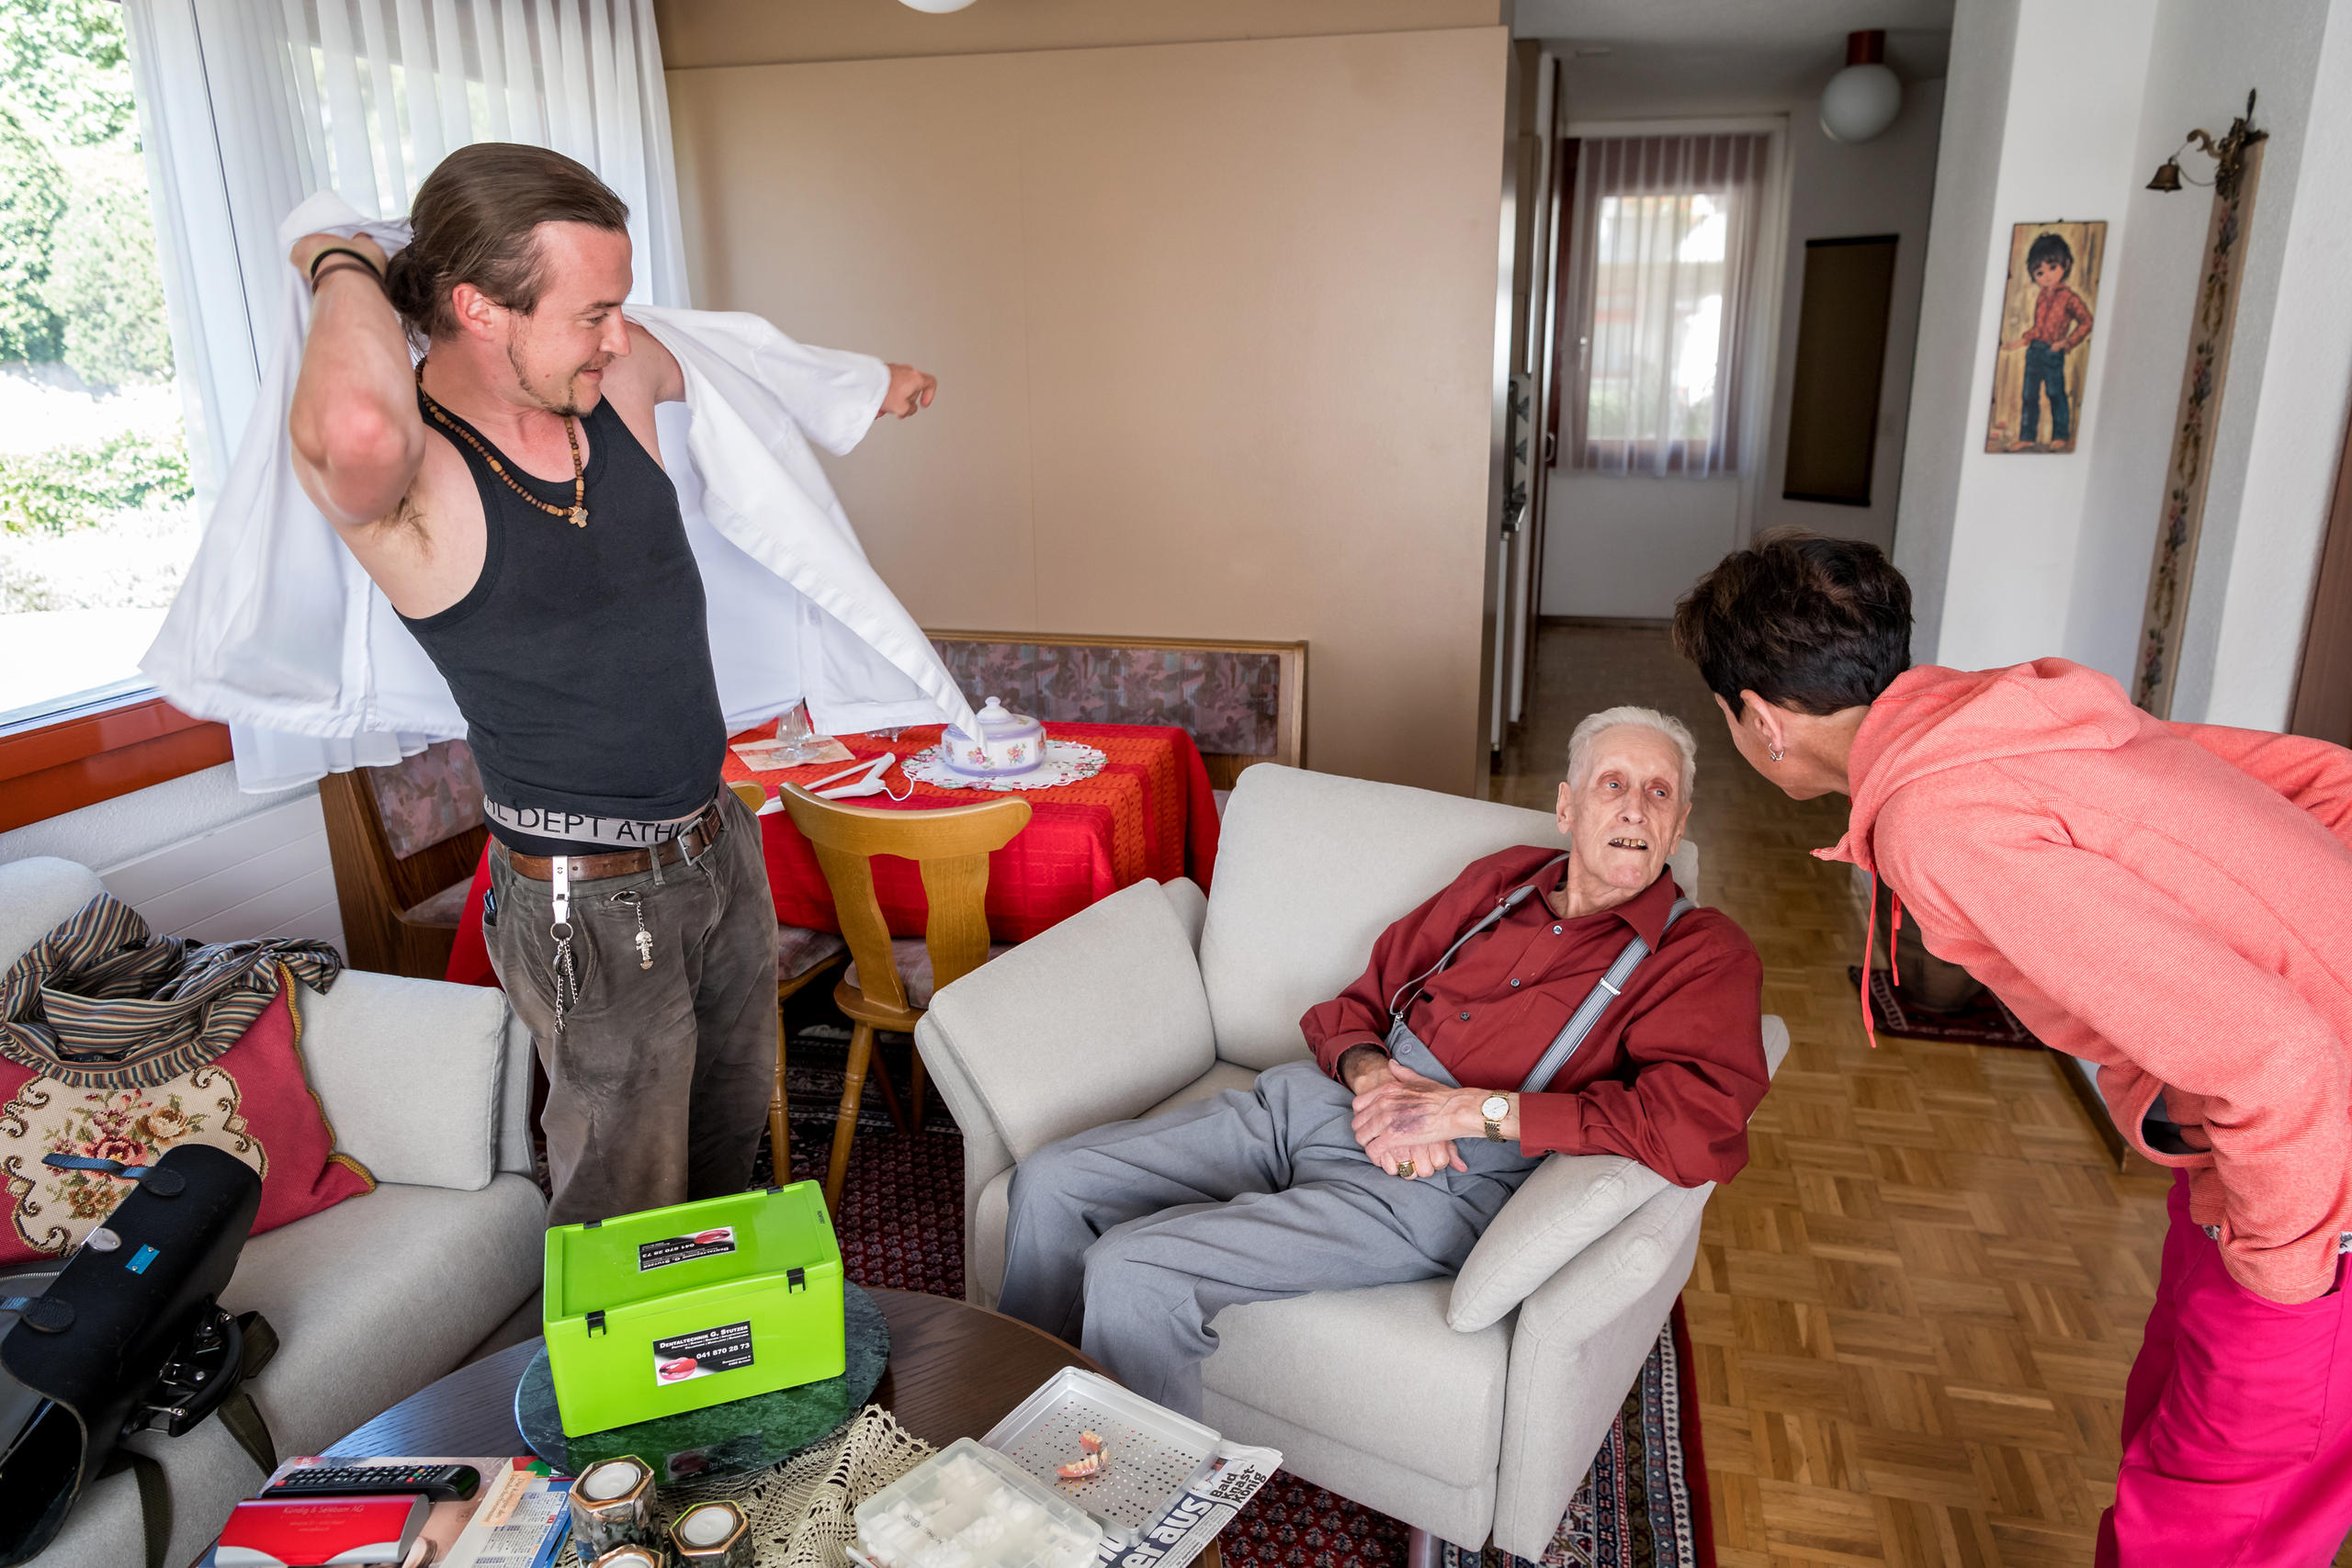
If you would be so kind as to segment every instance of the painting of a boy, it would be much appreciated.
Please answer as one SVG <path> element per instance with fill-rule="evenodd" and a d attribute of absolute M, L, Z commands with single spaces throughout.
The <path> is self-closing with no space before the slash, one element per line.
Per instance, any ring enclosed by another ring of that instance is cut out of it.
<path fill-rule="evenodd" d="M 2072 451 L 2083 379 L 2079 350 L 2091 335 L 2098 254 L 2103 247 L 2105 223 L 2018 224 L 2014 235 L 2008 297 L 2005 304 L 1987 447 L 1988 452 Z M 2043 439 L 2042 411 L 2046 400 L 2049 417 L 2047 440 Z"/>

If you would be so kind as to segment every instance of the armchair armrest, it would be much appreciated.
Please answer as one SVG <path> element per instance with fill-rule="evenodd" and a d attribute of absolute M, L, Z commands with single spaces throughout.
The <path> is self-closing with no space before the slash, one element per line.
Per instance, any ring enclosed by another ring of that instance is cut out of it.
<path fill-rule="evenodd" d="M 477 1191 L 490 1185 L 527 1112 L 528 1078 L 514 1089 L 515 1072 L 527 1073 L 527 1035 L 519 1064 L 510 1045 L 510 1009 L 499 990 L 346 969 L 325 994 L 303 987 L 297 993 L 298 1044 L 311 1087 L 334 1130 L 337 1146 L 386 1182 Z"/>
<path fill-rule="evenodd" d="M 1458 1332 L 1476 1332 L 1501 1319 L 1574 1258 L 1671 1184 L 1661 1175 L 1623 1156 L 1554 1154 L 1545 1160 L 1496 1215 L 1457 1274 L 1447 1313 L 1448 1325 Z"/>
<path fill-rule="evenodd" d="M 1139 1114 L 1204 1075 L 1215 1062 L 1214 1037 L 1194 951 L 1201 896 L 1189 881 L 1161 886 L 1138 882 L 1000 956 L 940 991 L 915 1031 L 916 1046 L 965 1138 L 967 1230 L 980 1191 L 1001 1172 L 1050 1142 L 1093 1126 Z"/>
<path fill-rule="evenodd" d="M 1498 1467 L 1494 1540 L 1504 1551 L 1536 1559 L 1547 1548 L 1574 1488 L 1588 1469 L 1692 1268 L 1709 1185 L 1692 1190 L 1667 1186 L 1536 1289 L 1520 1307 L 1506 1380 L 1505 1417 Z"/>

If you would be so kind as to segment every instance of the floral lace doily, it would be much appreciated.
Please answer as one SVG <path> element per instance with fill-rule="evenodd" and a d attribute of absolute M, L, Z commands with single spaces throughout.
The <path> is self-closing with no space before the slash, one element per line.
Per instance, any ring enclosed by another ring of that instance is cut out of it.
<path fill-rule="evenodd" d="M 749 1474 L 662 1489 L 655 1508 L 662 1528 L 694 1506 L 721 1498 L 735 1503 L 745 1514 L 754 1545 L 757 1568 L 852 1568 L 846 1548 L 855 1540 L 854 1508 L 932 1455 L 933 1446 L 907 1432 L 888 1412 L 871 1404 L 850 1421 L 842 1434 L 775 1466 Z M 560 1568 L 579 1568 L 578 1552 L 568 1544 L 559 1561 Z"/>
<path fill-rule="evenodd" d="M 908 778 L 943 787 L 1000 792 L 1046 789 L 1092 777 L 1106 764 L 1105 753 L 1088 745 L 1048 738 L 1043 745 L 1044 756 L 1036 768 L 1025 774 L 975 778 L 951 770 L 935 744 L 907 760 L 903 766 Z"/>

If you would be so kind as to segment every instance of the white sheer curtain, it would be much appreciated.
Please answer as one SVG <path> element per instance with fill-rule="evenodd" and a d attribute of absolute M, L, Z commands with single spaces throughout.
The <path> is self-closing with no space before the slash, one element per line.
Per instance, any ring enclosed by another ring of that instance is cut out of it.
<path fill-rule="evenodd" d="M 1603 472 L 1702 475 L 1738 471 L 1743 344 L 1770 139 L 1765 134 L 1725 133 L 1587 138 L 1580 142 L 1571 271 L 1584 330 L 1580 385 L 1571 387 L 1569 466 Z"/>
<path fill-rule="evenodd" d="M 269 338 L 280 318 L 287 258 L 277 241 L 279 222 L 310 194 L 331 188 L 366 216 L 404 215 L 416 187 L 451 149 L 486 140 L 548 145 L 592 167 L 629 206 L 636 275 L 631 299 L 660 305 L 689 304 L 666 100 L 651 0 L 125 0 L 139 106 L 200 506 L 209 508 L 252 417 Z M 437 737 L 373 736 L 356 743 L 232 728 L 241 785 L 259 791 L 353 767 L 393 762 Z"/>

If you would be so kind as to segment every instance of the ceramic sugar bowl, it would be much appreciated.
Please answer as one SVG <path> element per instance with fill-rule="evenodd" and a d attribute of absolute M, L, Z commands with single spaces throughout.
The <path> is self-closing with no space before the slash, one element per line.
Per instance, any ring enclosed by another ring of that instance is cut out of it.
<path fill-rule="evenodd" d="M 1006 710 L 997 697 L 989 696 L 977 715 L 978 735 L 967 734 L 959 727 L 947 727 L 942 738 L 941 753 L 949 770 L 967 777 L 989 778 L 1025 774 L 1036 769 L 1044 760 L 1046 737 L 1043 726 L 1035 717 Z"/>

